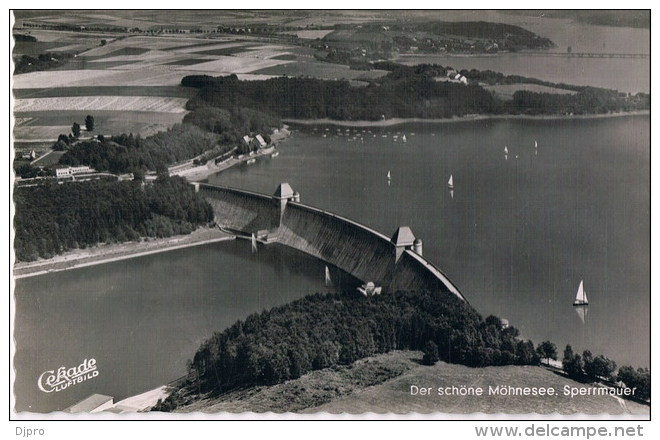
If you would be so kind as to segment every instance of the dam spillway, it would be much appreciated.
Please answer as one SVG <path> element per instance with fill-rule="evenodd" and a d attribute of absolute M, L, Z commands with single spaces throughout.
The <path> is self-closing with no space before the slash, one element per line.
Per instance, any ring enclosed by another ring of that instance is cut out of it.
<path fill-rule="evenodd" d="M 387 291 L 404 290 L 439 290 L 449 292 L 466 301 L 454 284 L 437 268 L 421 255 L 421 240 L 416 239 L 408 227 L 400 227 L 391 238 L 353 220 L 301 203 L 299 194 L 286 183 L 280 184 L 272 196 L 239 189 L 199 183 L 194 183 L 195 189 L 212 205 L 216 224 L 222 228 L 238 234 L 253 235 L 263 242 L 268 243 L 277 242 L 322 260 L 366 283 L 371 282 Z"/>

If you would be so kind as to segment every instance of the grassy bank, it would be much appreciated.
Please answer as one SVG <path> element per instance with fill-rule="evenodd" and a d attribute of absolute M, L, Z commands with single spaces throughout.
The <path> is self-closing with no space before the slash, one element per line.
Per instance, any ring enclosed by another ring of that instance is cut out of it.
<path fill-rule="evenodd" d="M 477 413 L 494 414 L 560 414 L 564 415 L 583 414 L 605 414 L 625 417 L 648 418 L 651 407 L 611 396 L 563 396 L 563 387 L 587 387 L 598 386 L 573 381 L 545 367 L 523 366 L 511 366 L 475 368 L 441 362 L 433 366 L 420 365 L 422 353 L 413 351 L 395 351 L 390 353 L 367 358 L 349 365 L 315 371 L 294 380 L 271 386 L 258 386 L 237 390 L 215 397 L 206 397 L 176 409 L 175 413 L 203 412 L 207 413 L 272 412 L 278 413 L 289 412 L 311 414 L 324 412 L 335 414 L 343 413 L 358 414 L 369 412 L 379 414 L 389 413 L 402 414 L 413 412 L 423 414 L 440 413 L 448 417 Z M 487 395 L 488 387 L 499 386 L 522 387 L 551 387 L 557 390 L 558 396 L 515 396 Z M 437 396 L 437 388 L 452 386 L 483 387 L 487 394 L 480 396 Z M 436 392 L 426 396 L 410 395 L 411 385 L 434 388 Z"/>

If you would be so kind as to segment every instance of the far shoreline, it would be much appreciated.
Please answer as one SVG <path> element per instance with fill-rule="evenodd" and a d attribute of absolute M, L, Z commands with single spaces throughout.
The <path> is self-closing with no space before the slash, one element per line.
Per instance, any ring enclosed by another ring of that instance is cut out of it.
<path fill-rule="evenodd" d="M 631 116 L 639 116 L 650 115 L 650 110 L 639 110 L 630 112 L 620 112 L 601 114 L 569 115 L 515 115 L 511 114 L 495 115 L 480 114 L 460 117 L 444 118 L 394 118 L 374 121 L 362 120 L 335 120 L 327 118 L 315 119 L 302 119 L 286 118 L 282 120 L 287 124 L 310 125 L 328 125 L 350 127 L 387 127 L 404 124 L 413 123 L 425 123 L 434 124 L 453 123 L 486 120 L 562 120 L 585 119 L 598 119 Z"/>

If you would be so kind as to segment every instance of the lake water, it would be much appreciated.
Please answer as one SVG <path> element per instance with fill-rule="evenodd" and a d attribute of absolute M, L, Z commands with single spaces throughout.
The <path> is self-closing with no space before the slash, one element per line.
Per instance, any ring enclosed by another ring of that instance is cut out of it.
<path fill-rule="evenodd" d="M 272 194 L 279 183 L 287 181 L 301 194 L 303 202 L 348 216 L 390 236 L 399 225 L 408 225 L 424 242 L 424 255 L 443 270 L 482 315 L 495 314 L 508 320 L 536 343 L 549 338 L 562 349 L 566 343 L 611 357 L 621 364 L 650 365 L 650 119 L 647 115 L 587 120 L 499 120 L 407 125 L 386 129 L 351 129 L 350 135 L 336 136 L 336 127 L 304 128 L 280 145 L 281 155 L 231 169 L 210 178 L 210 182 Z M 264 247 L 252 255 L 249 243 L 242 240 L 192 248 L 16 281 L 16 406 L 18 410 L 48 411 L 67 407 L 95 392 L 120 399 L 158 386 L 185 374 L 185 362 L 206 337 L 253 313 L 323 290 L 323 263 L 279 246 Z M 37 388 L 37 380 L 42 371 L 73 366 L 92 356 L 98 362 L 99 376 L 60 392 L 45 394 Z M 582 278 L 591 301 L 584 323 L 571 305 Z M 453 174 L 455 189 L 452 199 L 446 183 Z"/>
<path fill-rule="evenodd" d="M 402 126 L 363 133 L 361 128 L 347 136 L 336 136 L 334 126 L 323 139 L 324 127 L 313 133 L 298 133 L 281 147 L 282 153 L 278 158 L 259 161 L 254 165 L 233 169 L 211 178 L 209 182 L 271 193 L 279 182 L 287 181 L 301 194 L 303 202 L 346 215 L 390 236 L 399 225 L 408 225 L 424 242 L 424 254 L 456 283 L 473 306 L 484 315 L 495 314 L 508 320 L 536 343 L 549 338 L 562 348 L 566 343 L 636 365 L 649 365 L 650 245 L 650 117 L 644 116 L 583 120 L 500 120 Z M 591 304 L 584 325 L 571 304 L 583 278 Z M 445 184 L 453 174 L 455 190 L 452 198 Z M 506 145 L 510 154 L 506 160 L 503 151 Z M 385 177 L 390 170 L 392 177 L 390 185 Z M 398 130 L 399 141 L 392 140 Z M 407 144 L 400 140 L 405 132 Z"/>
<path fill-rule="evenodd" d="M 550 82 L 584 85 L 616 89 L 623 92 L 635 93 L 639 92 L 650 93 L 650 57 L 645 59 L 611 58 L 575 58 L 530 56 L 520 53 L 492 56 L 443 56 L 401 57 L 398 61 L 406 64 L 435 63 L 460 69 L 468 69 L 491 70 L 511 75 L 518 75 L 542 79 Z M 557 45 L 548 52 L 566 53 L 569 47 L 577 53 L 650 54 L 650 29 L 598 26 L 572 22 L 571 20 L 513 15 L 493 11 L 480 10 L 476 11 L 437 11 L 433 13 L 442 20 L 465 21 L 480 20 L 507 23 L 520 26 L 541 36 L 549 38 Z"/>
<path fill-rule="evenodd" d="M 357 220 L 388 235 L 401 225 L 409 225 L 424 242 L 424 255 L 445 272 L 480 313 L 504 317 L 536 343 L 549 338 L 562 349 L 567 342 L 580 351 L 587 348 L 615 359 L 619 365 L 649 366 L 650 360 L 650 122 L 649 116 L 588 120 L 525 121 L 508 120 L 409 125 L 338 136 L 334 127 L 323 138 L 324 128 L 300 131 L 281 145 L 280 157 L 233 169 L 208 179 L 212 182 L 271 194 L 281 181 L 287 181 L 302 194 L 302 201 Z M 17 410 L 43 412 L 63 409 L 94 393 L 107 394 L 118 400 L 172 381 L 185 373 L 185 364 L 205 338 L 254 313 L 327 288 L 323 284 L 323 263 L 277 245 L 261 248 L 253 255 L 248 242 L 236 241 L 185 249 L 71 271 L 18 280 L 15 291 L 15 393 Z M 487 69 L 552 81 L 604 87 L 632 93 L 650 91 L 650 59 L 530 57 L 521 53 L 494 56 L 401 58 L 407 64 L 432 62 L 461 69 Z M 556 51 L 615 53 L 650 53 L 650 30 L 576 24 L 567 20 L 507 15 L 492 11 L 435 11 L 442 19 L 497 21 L 518 24 L 557 43 Z M 84 359 L 96 358 L 99 376 L 59 392 L 43 393 L 36 385 L 42 372 L 80 365 Z M 591 301 L 584 323 L 571 305 L 582 278 Z M 451 173 L 456 188 L 452 199 L 446 184 Z M 407 143 L 392 141 L 396 131 L 406 134 Z M 510 151 L 505 161 L 504 146 Z"/>
<path fill-rule="evenodd" d="M 101 265 L 17 280 L 15 295 L 16 304 L 15 337 L 17 351 L 14 360 L 16 372 L 15 394 L 17 410 L 43 412 L 63 409 L 95 393 L 113 396 L 116 401 L 157 387 L 186 374 L 186 364 L 204 339 L 253 313 L 287 303 L 311 292 L 328 291 L 324 284 L 324 264 L 281 246 L 269 246 L 251 254 L 249 241 L 237 240 L 174 251 Z M 97 377 L 58 392 L 44 393 L 37 386 L 38 377 L 45 371 L 56 370 L 61 366 L 74 367 L 91 358 L 96 359 L 99 373 Z"/>

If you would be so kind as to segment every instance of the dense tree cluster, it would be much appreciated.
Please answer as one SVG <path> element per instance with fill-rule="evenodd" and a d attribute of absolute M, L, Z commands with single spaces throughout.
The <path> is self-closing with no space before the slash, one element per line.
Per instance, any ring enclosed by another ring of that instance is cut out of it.
<path fill-rule="evenodd" d="M 650 399 L 651 395 L 651 374 L 649 368 L 639 368 L 636 370 L 630 366 L 622 366 L 619 370 L 617 376 L 617 380 L 621 381 L 629 388 L 635 388 L 635 395 L 644 400 Z"/>
<path fill-rule="evenodd" d="M 182 178 L 161 176 L 152 184 L 142 185 L 138 182 L 94 181 L 63 184 L 52 183 L 27 187 L 17 187 L 13 193 L 16 206 L 14 219 L 15 235 L 14 245 L 17 261 L 31 261 L 40 258 L 48 258 L 71 249 L 82 248 L 102 243 L 132 241 L 144 237 L 164 237 L 192 232 L 195 228 L 213 220 L 212 207 L 201 197 Z"/>
<path fill-rule="evenodd" d="M 498 43 L 500 50 L 505 50 L 514 51 L 522 49 L 540 49 L 554 46 L 554 43 L 548 38 L 541 37 L 530 31 L 518 26 L 502 23 L 497 23 L 480 21 L 474 22 L 463 22 L 436 21 L 419 25 L 414 28 L 418 31 L 427 31 L 437 35 L 462 36 L 466 38 L 493 41 Z M 478 42 L 472 42 L 471 45 L 475 45 Z"/>
<path fill-rule="evenodd" d="M 538 345 L 536 350 L 538 355 L 541 360 L 545 359 L 547 364 L 549 364 L 550 359 L 557 360 L 558 353 L 557 352 L 557 348 L 555 344 L 550 341 L 544 341 Z"/>
<path fill-rule="evenodd" d="M 108 171 L 114 173 L 125 173 L 142 170 L 151 170 L 162 171 L 166 169 L 167 165 L 194 157 L 214 148 L 218 141 L 218 136 L 213 133 L 209 133 L 195 126 L 188 124 L 179 124 L 165 132 L 160 132 L 144 139 L 139 135 L 127 134 L 78 142 L 68 147 L 67 152 L 60 158 L 60 164 L 73 166 L 83 164 L 88 165 L 99 171 Z M 230 146 L 224 147 L 229 150 Z"/>
<path fill-rule="evenodd" d="M 216 78 L 205 76 L 189 76 L 182 80 L 182 85 L 201 88 L 198 96 L 189 102 L 189 109 L 204 106 L 227 108 L 239 107 L 256 108 L 282 117 L 307 119 L 326 118 L 341 120 L 374 120 L 397 117 L 442 118 L 477 113 L 496 113 L 494 97 L 480 86 L 435 81 L 429 74 L 405 76 L 391 74 L 365 87 L 353 87 L 346 81 L 336 81 L 313 79 L 280 77 L 261 81 L 239 81 L 235 75 Z"/>
<path fill-rule="evenodd" d="M 589 350 L 585 350 L 582 354 L 574 353 L 571 345 L 567 345 L 564 351 L 564 356 L 562 362 L 562 367 L 565 373 L 571 378 L 582 381 L 598 381 L 603 380 L 612 381 L 617 380 L 622 382 L 629 388 L 636 388 L 634 396 L 643 400 L 649 400 L 651 395 L 650 380 L 650 370 L 639 368 L 636 370 L 630 366 L 622 366 L 617 372 L 617 366 L 614 361 L 601 355 L 595 356 Z"/>
<path fill-rule="evenodd" d="M 74 55 L 67 53 L 59 53 L 55 54 L 49 53 L 43 53 L 35 57 L 28 55 L 23 55 L 15 59 L 15 65 L 13 74 L 19 74 L 52 69 L 64 65 Z"/>
<path fill-rule="evenodd" d="M 514 94 L 510 109 L 511 113 L 538 114 L 598 114 L 621 111 L 650 110 L 650 96 L 642 93 L 629 97 L 618 93 L 618 91 L 587 87 L 574 94 L 560 94 L 542 93 L 518 90 Z"/>
<path fill-rule="evenodd" d="M 240 143 L 243 136 L 253 134 L 261 134 L 265 136 L 272 132 L 272 130 L 281 126 L 281 122 L 278 118 L 260 111 L 249 108 L 236 107 L 228 109 L 203 105 L 199 106 L 195 102 L 191 102 L 188 106 L 189 110 L 193 110 L 185 116 L 183 122 L 195 125 L 209 132 L 217 134 L 220 143 L 224 145 Z"/>
<path fill-rule="evenodd" d="M 261 313 L 251 315 L 244 321 L 239 321 L 221 333 L 216 333 L 201 345 L 190 364 L 191 388 L 203 392 L 222 392 L 239 387 L 260 384 L 272 384 L 299 377 L 307 372 L 340 364 L 348 364 L 365 357 L 397 349 L 428 350 L 430 355 L 429 361 L 441 360 L 473 366 L 538 363 L 532 342 L 517 340 L 518 332 L 514 327 L 502 328 L 499 318 L 490 317 L 485 320 L 469 305 L 448 292 L 397 292 L 390 294 L 366 298 L 360 295 L 344 294 L 316 294 Z M 175 403 L 170 398 L 158 408 L 162 410 L 171 409 Z"/>
<path fill-rule="evenodd" d="M 446 80 L 447 68 L 437 65 L 404 66 L 389 62 L 375 63 L 376 68 L 390 71 L 385 77 L 374 80 L 364 87 L 351 86 L 348 81 L 335 81 L 306 78 L 273 78 L 263 81 L 239 81 L 235 75 L 214 78 L 206 75 L 187 76 L 182 81 L 183 86 L 200 88 L 199 95 L 188 103 L 188 110 L 199 110 L 199 115 L 189 116 L 196 124 L 212 130 L 226 125 L 229 116 L 221 109 L 244 108 L 258 108 L 262 111 L 286 118 L 312 119 L 327 118 L 338 120 L 374 120 L 394 118 L 445 118 L 475 114 L 584 114 L 618 111 L 646 110 L 650 108 L 650 96 L 642 93 L 632 96 L 605 89 L 552 83 L 516 76 L 506 76 L 488 71 L 461 71 L 471 81 L 466 85 Z M 515 91 L 512 100 L 501 100 L 480 86 L 478 82 L 493 84 L 531 83 L 575 91 L 574 95 Z"/>

